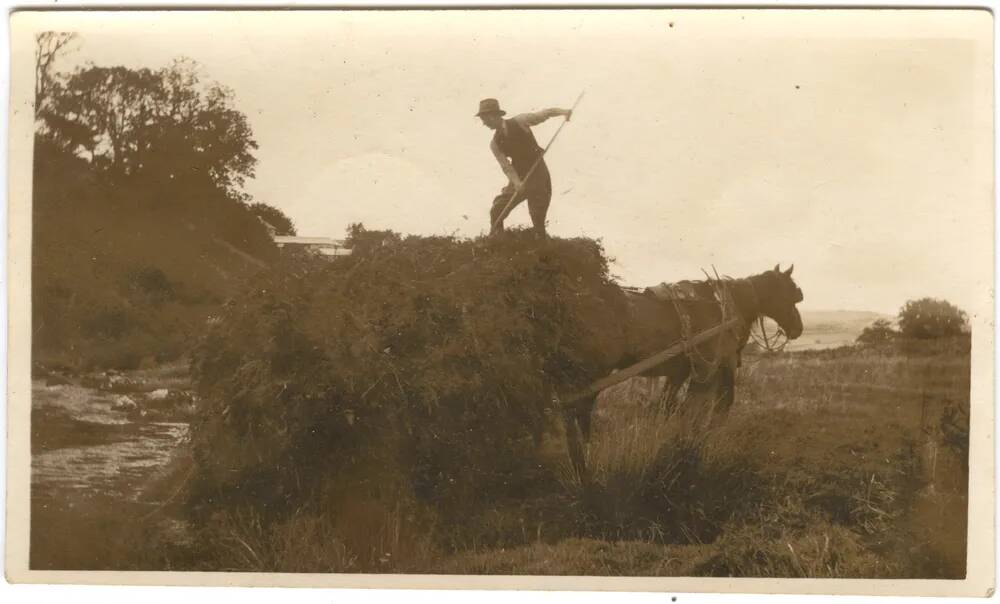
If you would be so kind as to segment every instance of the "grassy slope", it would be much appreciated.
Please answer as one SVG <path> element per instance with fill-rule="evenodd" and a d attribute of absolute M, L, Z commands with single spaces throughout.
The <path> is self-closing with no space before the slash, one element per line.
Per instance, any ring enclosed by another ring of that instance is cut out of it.
<path fill-rule="evenodd" d="M 112 177 L 40 139 L 36 140 L 32 206 L 32 360 L 37 371 L 42 366 L 86 371 L 93 369 L 133 369 L 179 358 L 205 329 L 205 321 L 236 290 L 245 277 L 259 271 L 258 262 L 276 260 L 278 252 L 262 224 L 247 206 L 204 178 L 182 178 L 165 183 L 149 176 Z"/>

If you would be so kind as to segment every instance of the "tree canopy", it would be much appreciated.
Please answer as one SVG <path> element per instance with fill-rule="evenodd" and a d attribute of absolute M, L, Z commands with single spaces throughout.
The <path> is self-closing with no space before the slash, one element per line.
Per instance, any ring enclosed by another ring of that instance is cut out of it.
<path fill-rule="evenodd" d="M 173 180 L 186 175 L 205 175 L 217 186 L 228 189 L 241 186 L 253 176 L 256 160 L 252 153 L 258 148 L 245 115 L 235 109 L 233 90 L 216 83 L 203 83 L 198 64 L 189 59 L 182 58 L 159 70 L 126 68 L 121 66 L 105 67 L 90 65 L 59 76 L 48 75 L 46 84 L 41 90 L 37 105 L 43 125 L 41 134 L 60 147 L 89 161 L 95 168 L 121 175 L 145 174 Z"/>
<path fill-rule="evenodd" d="M 266 222 L 268 226 L 274 229 L 274 234 L 281 236 L 292 236 L 297 234 L 295 227 L 291 219 L 279 209 L 265 203 L 259 202 L 250 205 L 250 209 L 254 212 L 257 217 Z"/>
<path fill-rule="evenodd" d="M 917 300 L 910 300 L 902 307 L 899 313 L 899 331 L 906 338 L 928 339 L 959 335 L 965 332 L 967 325 L 967 317 L 966 313 L 950 303 L 944 300 L 929 298 L 924 298 Z"/>

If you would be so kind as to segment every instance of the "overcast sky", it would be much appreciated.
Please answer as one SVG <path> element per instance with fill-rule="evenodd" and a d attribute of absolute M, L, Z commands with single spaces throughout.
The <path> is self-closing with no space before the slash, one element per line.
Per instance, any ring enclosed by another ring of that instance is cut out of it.
<path fill-rule="evenodd" d="M 547 157 L 555 185 L 548 227 L 552 235 L 601 237 L 624 284 L 641 285 L 701 276 L 702 267 L 739 277 L 794 262 L 807 309 L 847 309 L 895 312 L 906 299 L 930 295 L 963 304 L 983 294 L 969 263 L 983 266 L 991 256 L 969 256 L 969 246 L 992 236 L 990 77 L 990 18 L 984 11 L 800 11 L 388 12 L 351 13 L 175 14 L 140 13 L 118 22 L 92 15 L 72 21 L 82 38 L 63 68 L 86 62 L 158 68 L 183 54 L 203 64 L 206 76 L 233 88 L 260 145 L 256 178 L 246 187 L 254 196 L 287 212 L 302 235 L 342 236 L 349 222 L 408 233 L 474 236 L 488 229 L 488 208 L 505 180 L 488 148 L 491 133 L 473 116 L 482 97 L 497 97 L 510 114 L 571 104 L 583 90 L 587 94 Z M 558 126 L 559 117 L 534 129 L 543 146 Z M 522 205 L 507 224 L 531 224 Z"/>

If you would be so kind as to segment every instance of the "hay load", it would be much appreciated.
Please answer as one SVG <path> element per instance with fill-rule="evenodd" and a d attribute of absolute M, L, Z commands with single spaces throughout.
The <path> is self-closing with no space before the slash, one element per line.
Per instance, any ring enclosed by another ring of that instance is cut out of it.
<path fill-rule="evenodd" d="M 366 489 L 376 497 L 391 488 L 445 511 L 517 491 L 538 467 L 533 444 L 554 418 L 549 388 L 567 390 L 584 386 L 606 363 L 601 357 L 610 338 L 625 338 L 624 295 L 608 273 L 608 261 L 600 244 L 590 239 L 551 239 L 539 242 L 530 233 L 513 231 L 498 239 L 462 240 L 444 237 L 408 237 L 353 228 L 353 255 L 330 261 L 291 257 L 253 278 L 243 295 L 230 302 L 209 328 L 192 362 L 202 405 L 199 421 L 193 426 L 198 501 L 217 504 L 233 498 L 275 511 L 322 499 L 339 490 Z"/>

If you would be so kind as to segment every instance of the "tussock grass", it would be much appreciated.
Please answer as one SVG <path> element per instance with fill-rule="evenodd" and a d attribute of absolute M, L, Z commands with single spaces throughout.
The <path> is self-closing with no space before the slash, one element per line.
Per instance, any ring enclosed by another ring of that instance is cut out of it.
<path fill-rule="evenodd" d="M 896 562 L 887 560 L 867 547 L 858 533 L 818 515 L 813 517 L 801 528 L 781 522 L 772 522 L 764 524 L 742 523 L 732 527 L 714 545 L 712 558 L 700 570 L 705 574 L 719 576 L 789 578 L 887 578 L 900 576 L 900 568 Z"/>

